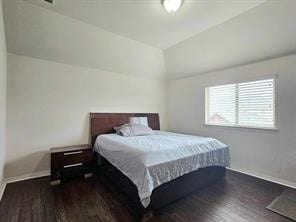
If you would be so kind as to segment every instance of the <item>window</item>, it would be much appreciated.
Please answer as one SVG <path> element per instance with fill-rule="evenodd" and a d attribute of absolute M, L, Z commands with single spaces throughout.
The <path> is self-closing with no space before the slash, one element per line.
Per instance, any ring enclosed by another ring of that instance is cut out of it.
<path fill-rule="evenodd" d="M 275 128 L 275 78 L 262 80 L 223 85 L 206 88 L 206 124 L 214 125 L 246 127 L 263 128 Z"/>

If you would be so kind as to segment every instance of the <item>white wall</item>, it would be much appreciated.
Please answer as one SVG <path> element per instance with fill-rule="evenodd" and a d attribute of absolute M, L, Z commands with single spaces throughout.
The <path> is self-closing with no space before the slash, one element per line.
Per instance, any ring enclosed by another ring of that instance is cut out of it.
<path fill-rule="evenodd" d="M 7 156 L 6 177 L 12 177 L 49 170 L 49 147 L 87 143 L 89 135 L 89 112 L 156 112 L 160 114 L 161 126 L 164 130 L 166 126 L 165 83 L 161 81 L 125 75 L 58 63 L 12 54 L 8 54 L 8 98 L 7 127 Z"/>
<path fill-rule="evenodd" d="M 163 52 L 161 50 L 127 38 L 104 30 L 95 26 L 80 21 L 54 12 L 42 7 L 34 5 L 22 0 L 4 0 L 4 6 L 7 43 L 8 52 L 47 60 L 91 68 L 96 68 L 102 70 L 130 75 L 143 76 L 151 78 L 164 78 L 165 74 Z"/>
<path fill-rule="evenodd" d="M 162 128 L 166 128 L 166 96 L 168 100 L 169 125 L 171 130 L 217 137 L 231 146 L 231 154 L 234 168 L 240 169 L 295 183 L 295 134 L 296 128 L 294 111 L 296 110 L 295 99 L 295 56 L 280 59 L 170 82 L 166 92 L 166 84 L 158 79 L 162 79 L 165 73 L 163 52 L 160 50 L 51 11 L 20 0 L 4 0 L 7 41 L 9 54 L 8 61 L 7 127 L 6 176 L 11 177 L 49 170 L 49 147 L 82 143 L 88 142 L 88 112 L 160 112 Z M 165 50 L 166 65 L 169 79 L 177 78 L 219 68 L 295 52 L 296 46 L 295 12 L 296 4 L 294 0 L 269 1 L 231 20 Z M 279 132 L 204 126 L 204 86 L 249 77 L 274 73 L 279 75 Z M 5 136 L 5 102 L 5 83 L 1 89 L 1 106 L 2 110 L 1 125 L 4 132 L 0 134 Z M 3 62 L 5 68 L 5 52 Z M 2 77 L 6 77 L 4 70 Z"/>
<path fill-rule="evenodd" d="M 186 76 L 190 76 L 220 69 L 278 57 L 291 54 L 296 53 L 296 0 L 270 0 L 226 22 L 212 28 L 165 50 L 164 52 L 168 79 L 174 79 Z"/>
<path fill-rule="evenodd" d="M 3 173 L 5 160 L 6 138 L 6 92 L 7 82 L 6 77 L 7 79 L 6 68 L 6 59 L 7 53 L 5 41 L 4 26 L 3 21 L 2 4 L 2 0 L 0 0 L 0 187 L 3 180 Z"/>
<path fill-rule="evenodd" d="M 162 50 L 144 44 L 107 31 L 72 18 L 61 15 L 50 10 L 24 1 L 16 0 L 3 0 L 7 45 L 9 54 L 8 59 L 7 134 L 6 177 L 12 177 L 49 170 L 49 148 L 53 146 L 87 143 L 89 134 L 88 125 L 88 112 L 156 112 L 160 113 L 162 127 L 166 128 L 165 84 L 162 80 L 165 74 L 164 59 Z"/>
<path fill-rule="evenodd" d="M 168 83 L 168 90 L 167 94 L 168 98 L 168 128 L 173 131 L 212 137 L 219 139 L 230 146 L 230 150 L 232 163 L 232 168 L 251 173 L 254 175 L 263 176 L 268 179 L 272 179 L 292 185 L 296 187 L 296 95 L 296 54 L 294 55 L 257 63 L 239 67 L 172 81 Z M 213 85 L 222 84 L 243 80 L 250 80 L 255 77 L 278 74 L 277 85 L 277 123 L 278 131 L 274 131 L 250 129 L 208 126 L 204 126 L 205 112 L 205 87 Z"/>

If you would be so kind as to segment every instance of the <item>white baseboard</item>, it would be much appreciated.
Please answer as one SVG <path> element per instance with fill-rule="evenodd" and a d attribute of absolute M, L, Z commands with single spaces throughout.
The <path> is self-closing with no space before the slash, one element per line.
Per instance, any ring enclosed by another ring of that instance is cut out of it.
<path fill-rule="evenodd" d="M 43 172 L 38 172 L 34 173 L 26 174 L 20 176 L 5 178 L 0 186 L 0 202 L 1 200 L 3 195 L 6 187 L 8 183 L 12 183 L 26 180 L 38 178 L 51 175 L 50 174 L 50 171 L 41 171 Z"/>
<path fill-rule="evenodd" d="M 6 178 L 7 183 L 11 183 L 25 180 L 38 178 L 46 176 L 49 176 L 50 174 L 50 172 L 48 171 L 41 171 L 43 172 L 39 172 L 26 174 L 19 176 Z"/>
<path fill-rule="evenodd" d="M 296 189 L 296 183 L 291 182 L 286 180 L 284 180 L 277 178 L 269 176 L 262 174 L 260 174 L 243 170 L 240 169 L 228 168 L 227 169 L 244 174 L 257 178 L 267 181 L 282 185 L 288 187 L 295 189 Z"/>
<path fill-rule="evenodd" d="M 5 178 L 0 185 L 0 202 L 1 200 L 3 195 L 7 184 L 7 182 Z"/>
<path fill-rule="evenodd" d="M 11 177 L 4 179 L 0 187 L 0 202 L 1 200 L 3 195 L 7 184 L 10 183 L 22 181 L 32 179 L 38 178 L 51 175 L 49 171 L 41 171 L 43 172 L 39 172 L 27 174 L 20 176 L 15 177 Z M 288 187 L 296 189 L 296 183 L 295 183 L 277 178 L 272 177 L 265 175 L 251 172 L 238 169 L 231 168 L 227 168 L 227 169 L 244 174 L 254 177 L 264 180 L 272 182 L 278 184 Z"/>

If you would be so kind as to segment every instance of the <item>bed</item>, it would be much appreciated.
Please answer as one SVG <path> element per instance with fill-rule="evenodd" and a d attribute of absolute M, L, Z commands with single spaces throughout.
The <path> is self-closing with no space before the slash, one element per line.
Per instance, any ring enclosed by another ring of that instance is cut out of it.
<path fill-rule="evenodd" d="M 160 131 L 159 116 L 153 113 L 91 113 L 90 117 L 91 135 L 91 141 L 95 151 L 97 152 L 99 169 L 118 189 L 124 193 L 129 201 L 130 209 L 139 217 L 152 212 L 198 189 L 208 186 L 218 180 L 222 179 L 225 175 L 225 167 L 229 165 L 229 151 L 227 146 L 216 139 L 186 135 Z M 133 137 L 124 137 L 114 133 L 113 127 L 129 122 L 129 117 L 147 117 L 148 124 L 154 131 L 153 135 L 149 135 Z"/>

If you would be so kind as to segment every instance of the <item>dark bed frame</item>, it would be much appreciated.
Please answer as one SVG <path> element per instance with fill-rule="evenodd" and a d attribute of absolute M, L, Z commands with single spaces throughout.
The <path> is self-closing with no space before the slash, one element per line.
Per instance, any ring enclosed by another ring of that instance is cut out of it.
<path fill-rule="evenodd" d="M 213 166 L 200 169 L 184 175 L 158 187 L 152 192 L 150 205 L 146 208 L 143 207 L 139 199 L 137 187 L 133 184 L 129 178 L 128 178 L 104 158 L 98 154 L 99 171 L 105 175 L 127 198 L 132 212 L 139 218 L 145 215 L 149 215 L 152 212 L 162 207 L 187 195 L 192 192 L 210 185 L 219 180 L 223 179 L 225 176 L 225 167 Z M 129 122 L 129 117 L 147 117 L 149 126 L 154 130 L 160 130 L 159 115 L 155 113 L 90 113 L 90 120 L 91 142 L 93 146 L 97 136 L 101 134 L 114 133 L 113 127 Z"/>

